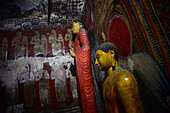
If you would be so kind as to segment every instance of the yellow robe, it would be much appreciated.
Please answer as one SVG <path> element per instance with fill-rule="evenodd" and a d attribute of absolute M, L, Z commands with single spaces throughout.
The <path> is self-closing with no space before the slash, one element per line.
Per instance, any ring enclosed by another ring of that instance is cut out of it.
<path fill-rule="evenodd" d="M 103 84 L 103 96 L 104 96 L 106 112 L 109 113 L 144 113 L 144 112 L 141 101 L 138 89 L 138 86 L 135 77 L 129 72 L 119 67 L 114 70 L 111 75 L 107 77 Z"/>

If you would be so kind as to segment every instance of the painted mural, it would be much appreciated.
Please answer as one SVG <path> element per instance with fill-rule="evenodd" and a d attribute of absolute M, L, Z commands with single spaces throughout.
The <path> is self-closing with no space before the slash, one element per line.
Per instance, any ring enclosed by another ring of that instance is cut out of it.
<path fill-rule="evenodd" d="M 1 35 L 1 59 L 0 66 L 1 64 L 0 73 L 0 79 L 4 88 L 5 86 L 6 105 L 15 105 L 19 103 L 24 105 L 24 109 L 40 110 L 41 108 L 46 107 L 48 108 L 57 106 L 58 108 L 67 106 L 73 104 L 77 105 L 78 103 L 77 98 L 78 100 L 77 91 L 77 84 L 75 76 L 72 75 L 71 68 L 74 68 L 75 64 L 74 63 L 74 58 L 72 58 L 68 52 L 68 45 L 72 38 L 72 34 L 70 34 L 70 28 L 66 29 L 60 29 L 60 31 L 55 29 L 44 31 L 34 30 L 36 31 L 3 31 Z"/>
<path fill-rule="evenodd" d="M 75 69 L 74 58 L 71 57 L 68 51 L 70 46 L 68 45 L 73 46 L 71 25 L 74 19 L 81 18 L 84 12 L 85 8 L 85 0 L 51 0 L 51 11 L 49 8 L 48 0 L 9 0 L 7 1 L 1 1 L 0 4 L 1 8 L 0 13 L 0 77 L 0 92 L 2 91 L 1 95 L 0 100 L 4 102 L 1 106 L 0 112 L 22 112 L 33 111 L 33 112 L 45 109 L 57 108 L 58 109 L 79 105 L 78 99 L 77 88 L 77 83 L 75 75 Z M 48 15 L 50 10 L 51 12 L 50 16 Z M 11 7 L 8 9 L 5 7 Z M 47 21 L 50 20 L 50 23 Z"/>

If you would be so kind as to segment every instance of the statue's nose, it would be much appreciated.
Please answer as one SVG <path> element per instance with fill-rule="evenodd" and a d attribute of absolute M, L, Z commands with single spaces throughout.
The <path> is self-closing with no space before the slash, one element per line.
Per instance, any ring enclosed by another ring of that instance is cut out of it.
<path fill-rule="evenodd" d="M 96 58 L 95 65 L 98 65 L 98 62 Z"/>

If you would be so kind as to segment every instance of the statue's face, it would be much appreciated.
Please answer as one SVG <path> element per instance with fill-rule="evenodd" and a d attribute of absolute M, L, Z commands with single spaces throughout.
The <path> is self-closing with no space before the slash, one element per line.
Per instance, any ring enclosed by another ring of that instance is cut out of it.
<path fill-rule="evenodd" d="M 112 65 L 112 62 L 111 55 L 108 51 L 108 53 L 103 52 L 102 50 L 98 50 L 96 54 L 96 58 L 95 65 L 97 65 L 99 69 L 103 71 L 107 71 Z"/>
<path fill-rule="evenodd" d="M 78 34 L 80 29 L 80 25 L 79 22 L 75 23 L 77 22 L 73 22 L 73 25 L 72 30 L 74 34 Z"/>

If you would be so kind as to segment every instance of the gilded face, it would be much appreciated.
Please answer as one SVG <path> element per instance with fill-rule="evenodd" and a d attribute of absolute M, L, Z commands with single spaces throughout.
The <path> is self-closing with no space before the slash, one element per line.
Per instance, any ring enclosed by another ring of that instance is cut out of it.
<path fill-rule="evenodd" d="M 105 71 L 109 69 L 112 65 L 112 60 L 111 55 L 108 51 L 108 53 L 103 52 L 102 50 L 98 50 L 96 54 L 96 58 L 95 65 L 97 65 L 100 70 Z"/>
<path fill-rule="evenodd" d="M 72 29 L 74 34 L 78 34 L 80 29 L 80 23 L 78 22 L 79 23 L 73 22 L 73 26 Z"/>

